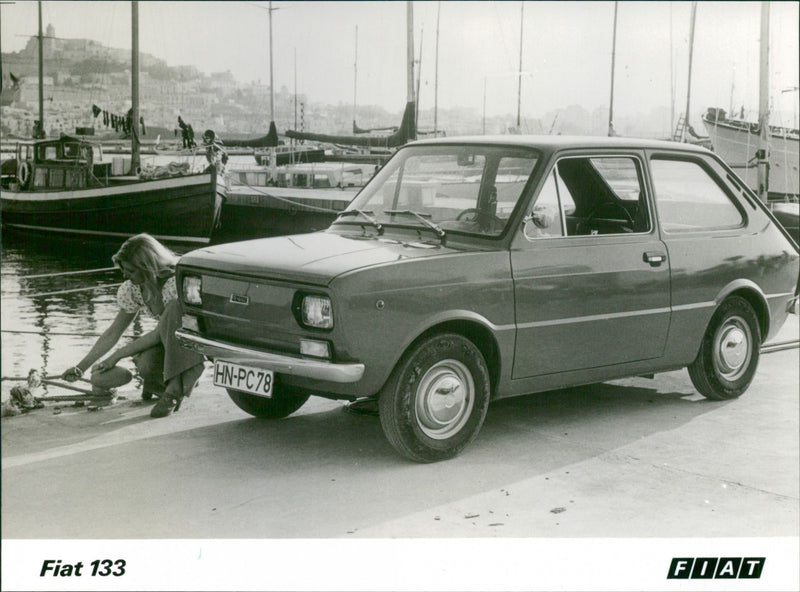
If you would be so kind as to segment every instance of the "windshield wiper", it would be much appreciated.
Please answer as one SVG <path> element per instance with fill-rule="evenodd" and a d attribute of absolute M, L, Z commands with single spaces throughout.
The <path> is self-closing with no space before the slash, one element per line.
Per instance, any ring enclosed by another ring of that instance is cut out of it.
<path fill-rule="evenodd" d="M 362 210 L 355 208 L 354 209 L 344 210 L 340 212 L 336 215 L 336 219 L 347 216 L 359 215 L 365 218 L 369 223 L 375 227 L 379 234 L 383 234 L 383 225 L 375 219 L 371 210 Z"/>
<path fill-rule="evenodd" d="M 412 216 L 421 222 L 428 228 L 434 231 L 439 239 L 444 240 L 446 233 L 441 227 L 427 219 L 431 214 L 423 214 L 410 210 L 384 210 L 384 214 L 395 215 L 403 215 Z"/>

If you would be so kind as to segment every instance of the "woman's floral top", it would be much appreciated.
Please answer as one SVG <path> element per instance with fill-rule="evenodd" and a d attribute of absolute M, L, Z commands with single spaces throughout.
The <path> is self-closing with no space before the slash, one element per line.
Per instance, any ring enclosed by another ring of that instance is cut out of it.
<path fill-rule="evenodd" d="M 155 314 L 149 309 L 144 300 L 140 287 L 134 284 L 130 280 L 126 280 L 120 286 L 117 293 L 117 302 L 119 307 L 126 312 L 132 314 L 141 311 L 145 311 L 155 317 L 160 316 Z M 165 305 L 178 298 L 175 277 L 174 275 L 167 280 L 162 288 L 162 300 Z"/>

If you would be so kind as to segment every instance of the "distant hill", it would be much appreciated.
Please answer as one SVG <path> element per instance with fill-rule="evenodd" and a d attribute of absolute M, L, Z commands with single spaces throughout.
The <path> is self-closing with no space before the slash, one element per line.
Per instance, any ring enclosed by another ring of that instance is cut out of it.
<path fill-rule="evenodd" d="M 63 76 L 96 76 L 100 74 L 117 74 L 130 70 L 131 50 L 107 47 L 95 41 L 86 39 L 64 39 L 56 37 L 55 27 L 48 25 L 43 42 L 45 75 L 51 76 L 57 73 Z M 18 52 L 2 53 L 3 77 L 3 88 L 11 84 L 9 73 L 13 73 L 17 77 L 36 77 L 38 73 L 38 39 L 32 35 L 24 48 Z M 194 66 L 183 66 L 171 67 L 163 60 L 145 52 L 140 52 L 140 69 L 156 80 L 167 80 L 201 78 L 202 74 Z"/>

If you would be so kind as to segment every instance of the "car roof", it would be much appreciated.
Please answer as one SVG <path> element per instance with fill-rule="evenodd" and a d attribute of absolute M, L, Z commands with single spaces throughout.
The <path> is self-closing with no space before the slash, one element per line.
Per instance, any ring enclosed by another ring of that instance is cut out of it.
<path fill-rule="evenodd" d="M 459 136 L 420 140 L 408 144 L 409 146 L 422 145 L 442 145 L 465 144 L 516 146 L 537 148 L 549 151 L 567 149 L 596 148 L 665 149 L 704 153 L 709 152 L 706 148 L 692 144 L 665 140 L 619 137 L 588 136 L 542 135 L 478 135 L 473 136 Z"/>

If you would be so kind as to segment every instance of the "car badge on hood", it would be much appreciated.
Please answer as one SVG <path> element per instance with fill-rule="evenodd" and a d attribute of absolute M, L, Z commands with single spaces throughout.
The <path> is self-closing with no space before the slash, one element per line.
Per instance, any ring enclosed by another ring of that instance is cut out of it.
<path fill-rule="evenodd" d="M 235 294 L 231 294 L 229 301 L 234 304 L 249 305 L 249 297 Z"/>

